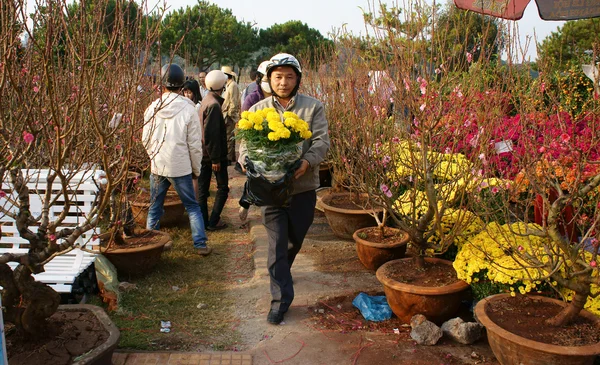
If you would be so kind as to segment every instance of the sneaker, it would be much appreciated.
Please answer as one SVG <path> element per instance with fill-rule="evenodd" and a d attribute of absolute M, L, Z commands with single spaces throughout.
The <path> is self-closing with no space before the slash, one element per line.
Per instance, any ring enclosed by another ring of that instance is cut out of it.
<path fill-rule="evenodd" d="M 284 312 L 282 312 L 278 310 L 271 309 L 268 314 L 267 318 L 267 322 L 271 324 L 277 325 L 281 323 L 283 321 L 284 317 Z"/>
<path fill-rule="evenodd" d="M 247 218 L 249 209 L 243 208 L 245 207 L 240 207 L 239 212 L 239 217 L 242 222 L 245 222 Z"/>
<path fill-rule="evenodd" d="M 205 247 L 203 247 L 195 249 L 197 254 L 201 255 L 202 256 L 207 256 L 212 252 L 212 248 L 207 246 Z"/>

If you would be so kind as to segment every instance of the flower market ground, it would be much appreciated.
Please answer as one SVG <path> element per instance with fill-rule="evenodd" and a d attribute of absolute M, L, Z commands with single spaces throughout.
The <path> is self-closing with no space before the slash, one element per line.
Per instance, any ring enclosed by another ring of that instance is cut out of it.
<path fill-rule="evenodd" d="M 378 323 L 365 321 L 350 302 L 360 291 L 372 294 L 383 294 L 382 287 L 373 273 L 364 269 L 356 257 L 354 242 L 341 240 L 333 235 L 323 214 L 318 211 L 303 247 L 292 269 L 296 298 L 283 323 L 275 327 L 265 322 L 270 300 L 267 269 L 267 239 L 258 208 L 251 207 L 248 225 L 242 226 L 237 214 L 244 177 L 230 168 L 231 193 L 224 212 L 224 220 L 230 225 L 226 230 L 208 233 L 214 252 L 208 257 L 197 256 L 192 252 L 189 228 L 184 221 L 180 227 L 168 229 L 174 239 L 173 250 L 164 253 L 160 263 L 154 272 L 143 278 L 119 278 L 137 286 L 121 294 L 119 309 L 109 314 L 121 330 L 121 340 L 113 361 L 116 365 L 153 364 L 353 364 L 498 364 L 484 338 L 470 347 L 443 339 L 435 346 L 417 346 L 409 336 L 410 328 L 394 319 Z M 160 332 L 161 321 L 171 321 L 171 332 Z"/>

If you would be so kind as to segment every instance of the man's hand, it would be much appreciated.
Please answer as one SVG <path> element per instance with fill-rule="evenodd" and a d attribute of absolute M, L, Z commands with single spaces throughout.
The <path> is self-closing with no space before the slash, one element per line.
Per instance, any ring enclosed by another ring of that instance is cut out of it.
<path fill-rule="evenodd" d="M 221 164 L 219 163 L 215 164 L 212 164 L 212 171 L 216 172 L 220 171 L 221 167 Z"/>
<path fill-rule="evenodd" d="M 294 178 L 297 179 L 304 175 L 305 173 L 308 169 L 310 165 L 308 161 L 302 158 L 300 167 L 297 169 L 294 175 Z"/>

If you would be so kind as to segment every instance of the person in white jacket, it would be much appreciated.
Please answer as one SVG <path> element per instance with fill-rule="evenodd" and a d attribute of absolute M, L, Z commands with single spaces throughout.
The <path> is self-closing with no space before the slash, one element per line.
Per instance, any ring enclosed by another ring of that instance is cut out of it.
<path fill-rule="evenodd" d="M 144 116 L 143 141 L 146 150 L 151 160 L 151 174 L 150 179 L 151 201 L 147 221 L 147 229 L 159 230 L 159 221 L 164 212 L 163 206 L 165 197 L 170 186 L 173 185 L 188 213 L 192 234 L 193 244 L 198 254 L 205 256 L 212 252 L 212 248 L 207 246 L 207 238 L 203 218 L 200 207 L 196 200 L 193 182 L 200 174 L 202 155 L 202 131 L 198 113 L 193 102 L 179 93 L 185 81 L 184 71 L 177 64 L 170 64 L 163 67 L 161 71 L 162 83 L 165 89 L 164 93 L 146 109 Z"/>

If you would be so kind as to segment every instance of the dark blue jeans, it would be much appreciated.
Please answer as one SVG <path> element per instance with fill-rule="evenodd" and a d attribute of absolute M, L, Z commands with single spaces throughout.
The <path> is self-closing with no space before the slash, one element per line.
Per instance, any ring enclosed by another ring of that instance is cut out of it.
<path fill-rule="evenodd" d="M 212 162 L 202 162 L 201 171 L 198 181 L 199 188 L 198 201 L 204 220 L 205 227 L 213 227 L 217 225 L 221 217 L 221 214 L 228 197 L 229 190 L 228 181 L 228 173 L 227 169 L 228 163 L 226 159 L 220 162 L 221 167 L 219 172 L 212 171 Z M 211 214 L 208 216 L 208 207 L 207 200 L 209 196 L 209 191 L 211 179 L 213 172 L 215 176 L 217 185 L 217 190 Z"/>
<path fill-rule="evenodd" d="M 313 221 L 316 202 L 316 193 L 314 189 L 300 194 L 293 195 L 289 207 L 274 207 L 270 206 L 262 207 L 262 220 L 268 235 L 268 270 L 270 277 L 270 289 L 272 297 L 271 309 L 286 312 L 293 301 L 294 295 L 291 268 L 296 256 L 300 250 L 306 235 Z"/>
<path fill-rule="evenodd" d="M 164 200 L 170 186 L 173 185 L 183 204 L 188 213 L 194 247 L 199 248 L 206 247 L 207 236 L 206 235 L 204 221 L 200 208 L 195 198 L 192 176 L 191 174 L 179 177 L 167 177 L 151 174 L 150 179 L 151 204 L 148 212 L 147 223 L 147 229 L 159 230 L 160 226 L 160 219 L 164 213 Z"/>

